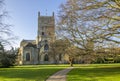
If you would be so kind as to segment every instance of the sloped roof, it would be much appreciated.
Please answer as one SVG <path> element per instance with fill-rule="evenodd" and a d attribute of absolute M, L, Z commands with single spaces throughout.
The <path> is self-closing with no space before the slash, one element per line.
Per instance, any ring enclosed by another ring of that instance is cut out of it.
<path fill-rule="evenodd" d="M 31 43 L 29 43 L 24 46 L 26 47 L 32 47 L 36 48 L 36 45 Z"/>
<path fill-rule="evenodd" d="M 22 40 L 20 44 L 20 46 L 25 46 L 29 43 L 34 44 L 32 45 L 36 45 L 36 41 L 34 40 Z"/>

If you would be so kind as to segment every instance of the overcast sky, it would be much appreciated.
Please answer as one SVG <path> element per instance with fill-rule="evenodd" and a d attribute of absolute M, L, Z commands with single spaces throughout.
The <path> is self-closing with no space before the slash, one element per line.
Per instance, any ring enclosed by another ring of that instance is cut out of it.
<path fill-rule="evenodd" d="M 60 4 L 65 2 L 67 0 L 5 0 L 5 3 L 6 9 L 9 13 L 10 19 L 9 17 L 9 21 L 8 19 L 9 23 L 13 25 L 13 27 L 11 29 L 14 33 L 17 37 L 18 35 L 19 40 L 17 40 L 15 46 L 19 47 L 20 41 L 24 39 L 31 40 L 35 40 L 37 35 L 37 29 L 38 25 L 37 21 L 38 15 L 38 11 L 40 11 L 41 15 L 52 15 L 53 10 L 54 11 L 56 16 L 57 14 L 58 13 Z"/>

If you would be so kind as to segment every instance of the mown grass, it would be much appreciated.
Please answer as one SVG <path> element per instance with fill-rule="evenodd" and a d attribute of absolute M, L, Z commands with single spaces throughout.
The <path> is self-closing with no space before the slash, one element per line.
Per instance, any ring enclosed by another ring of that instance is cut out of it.
<path fill-rule="evenodd" d="M 83 65 L 74 65 L 77 67 L 75 68 L 71 71 L 69 72 L 67 77 L 67 81 L 120 81 L 120 64 L 95 64 L 87 65 L 81 64 Z"/>
<path fill-rule="evenodd" d="M 63 69 L 68 67 L 68 65 L 28 65 L 26 66 L 18 66 L 11 68 L 0 68 L 0 81 L 45 81 L 45 79 L 46 79 L 51 75 L 59 70 Z"/>

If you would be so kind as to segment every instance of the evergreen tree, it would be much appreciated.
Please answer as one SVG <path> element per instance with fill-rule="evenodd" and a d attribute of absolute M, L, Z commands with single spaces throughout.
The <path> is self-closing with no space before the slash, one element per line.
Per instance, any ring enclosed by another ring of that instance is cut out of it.
<path fill-rule="evenodd" d="M 4 46 L 0 43 L 0 66 L 3 67 L 8 67 L 13 66 L 16 61 L 17 56 L 14 50 L 15 49 L 12 49 L 8 51 L 4 50 Z"/>

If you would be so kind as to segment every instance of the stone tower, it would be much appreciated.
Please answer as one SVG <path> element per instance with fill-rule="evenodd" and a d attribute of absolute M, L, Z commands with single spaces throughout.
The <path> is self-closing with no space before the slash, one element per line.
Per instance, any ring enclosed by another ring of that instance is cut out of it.
<path fill-rule="evenodd" d="M 37 47 L 39 50 L 38 49 L 39 53 L 39 63 L 43 64 L 46 63 L 54 63 L 53 60 L 48 53 L 49 48 L 50 46 L 49 45 L 51 41 L 52 43 L 55 39 L 55 25 L 54 12 L 53 12 L 52 16 L 42 16 L 41 17 L 40 12 L 38 12 L 38 27 L 37 36 L 36 43 Z"/>
<path fill-rule="evenodd" d="M 40 12 L 38 12 L 38 25 L 37 38 L 36 43 L 39 44 L 39 42 L 43 42 L 43 41 L 47 42 L 54 41 L 55 37 L 55 24 L 54 15 L 54 11 L 52 15 L 53 16 L 42 16 L 41 17 Z"/>
<path fill-rule="evenodd" d="M 41 64 L 50 63 L 54 63 L 54 59 L 51 57 L 50 56 L 48 53 L 49 48 L 50 46 L 49 47 L 50 42 L 55 40 L 55 23 L 54 14 L 53 12 L 52 16 L 42 16 L 41 17 L 40 12 L 38 12 L 38 27 L 37 36 L 36 40 L 25 40 L 23 39 L 20 44 L 19 55 L 18 60 L 18 64 Z"/>

